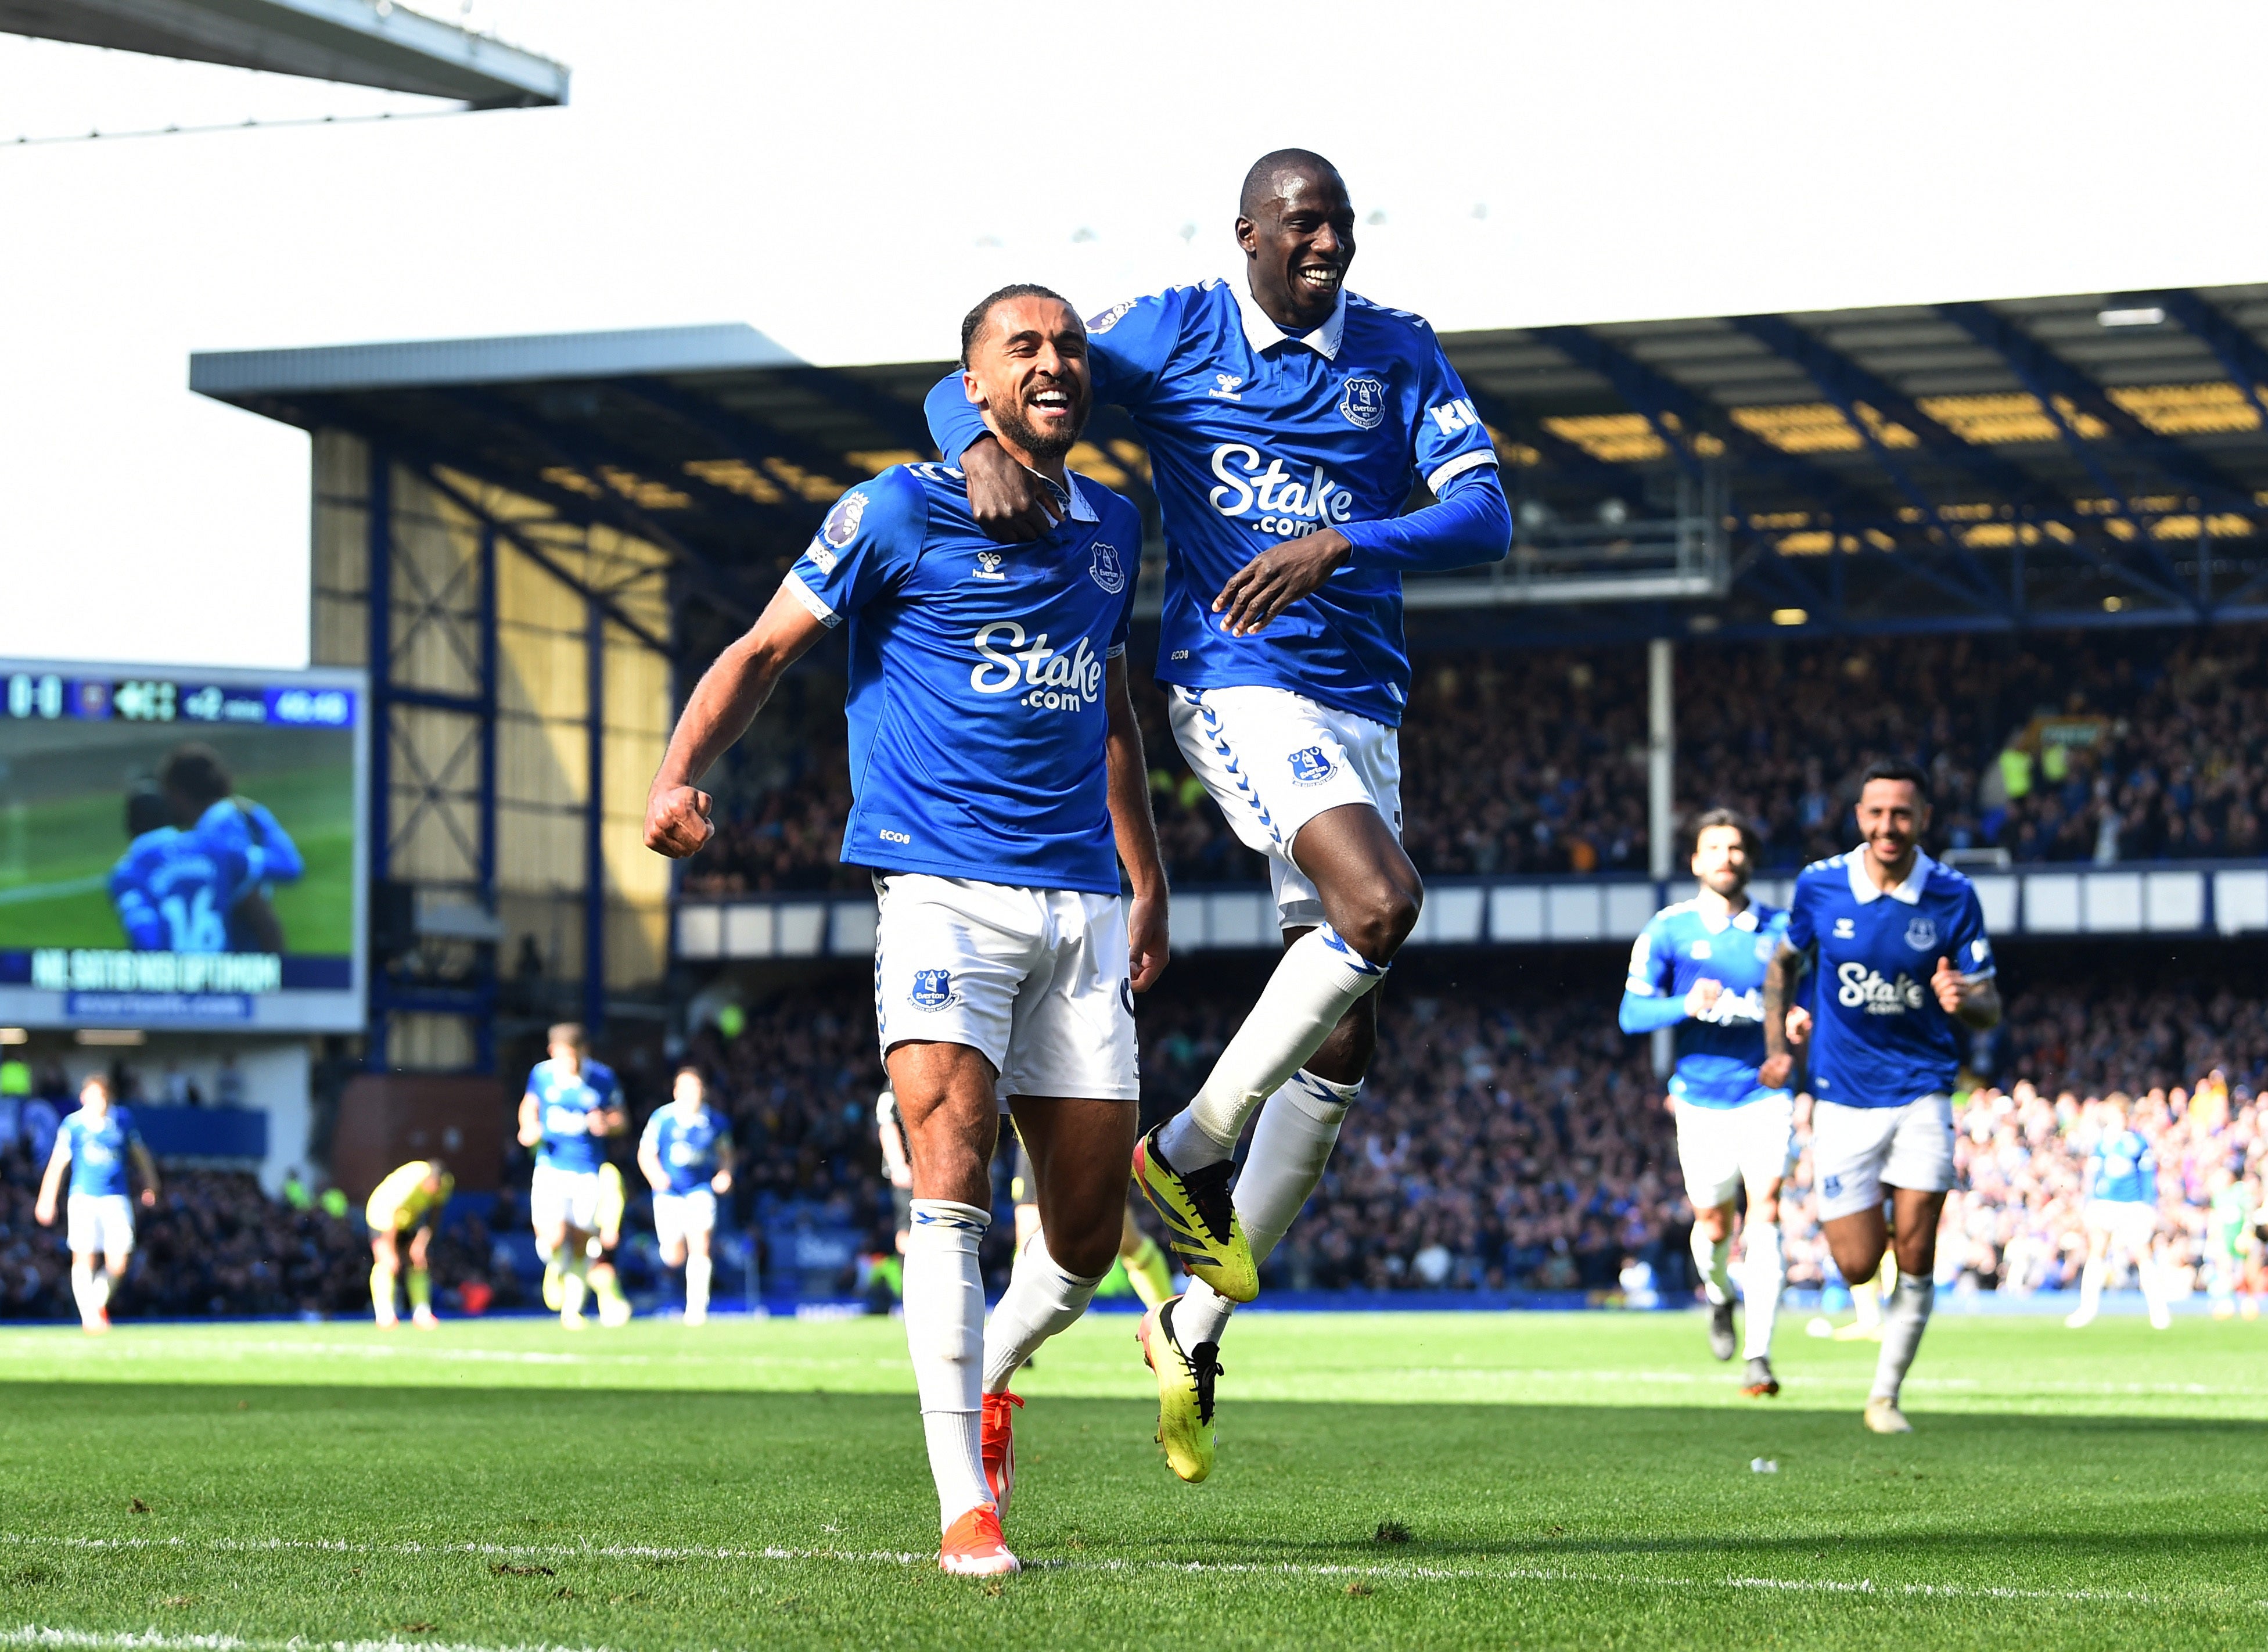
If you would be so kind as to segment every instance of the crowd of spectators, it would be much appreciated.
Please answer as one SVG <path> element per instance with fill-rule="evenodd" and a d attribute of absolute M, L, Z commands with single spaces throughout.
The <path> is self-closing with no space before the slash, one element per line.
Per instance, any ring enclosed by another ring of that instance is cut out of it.
<path fill-rule="evenodd" d="M 1856 775 L 1875 756 L 1906 756 L 1931 770 L 1938 799 L 1932 850 L 2004 851 L 2016 862 L 2243 857 L 2267 852 L 2268 768 L 2244 732 L 2268 719 L 2268 658 L 2258 627 L 2230 627 L 2191 633 L 2161 631 L 1751 645 L 1687 644 L 1678 651 L 1677 773 L 1681 811 L 1732 806 L 1756 822 L 1770 867 L 1785 871 L 1850 846 Z M 1630 648 L 1420 654 L 1402 736 L 1405 833 L 1413 860 L 1431 875 L 1612 873 L 1647 865 L 1646 655 Z M 850 795 L 837 681 L 820 672 L 802 680 L 793 699 L 760 721 L 753 744 L 722 764 L 718 838 L 685 873 L 689 893 L 857 887 L 865 875 L 836 863 Z M 1134 673 L 1164 855 L 1179 884 L 1249 881 L 1265 875 L 1261 859 L 1238 842 L 1173 746 L 1161 694 L 1138 665 Z"/>

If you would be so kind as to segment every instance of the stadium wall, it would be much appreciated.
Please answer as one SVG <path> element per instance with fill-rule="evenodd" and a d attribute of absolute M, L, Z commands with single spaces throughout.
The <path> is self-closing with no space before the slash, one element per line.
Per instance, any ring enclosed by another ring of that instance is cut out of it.
<path fill-rule="evenodd" d="M 667 741 L 671 662 L 655 645 L 671 635 L 666 554 L 626 535 L 561 521 L 544 505 L 451 472 L 375 460 L 365 441 L 332 430 L 314 436 L 312 641 L 317 661 L 371 666 L 382 723 L 385 844 L 374 852 L 373 875 L 413 886 L 419 960 L 453 976 L 471 996 L 379 983 L 372 1027 L 385 1066 L 433 1070 L 487 1066 L 497 974 L 510 971 L 583 986 L 585 1004 L 654 991 L 666 966 L 668 868 L 641 844 L 645 787 Z M 372 570 L 374 548 L 388 564 L 383 598 L 389 659 L 372 661 Z M 594 874 L 600 890 L 603 995 L 590 992 L 589 896 Z"/>

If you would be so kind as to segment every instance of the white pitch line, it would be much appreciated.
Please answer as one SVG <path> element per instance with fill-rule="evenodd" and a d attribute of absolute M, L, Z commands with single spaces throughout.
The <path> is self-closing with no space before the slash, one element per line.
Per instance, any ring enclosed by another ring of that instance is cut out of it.
<path fill-rule="evenodd" d="M 287 1640 L 248 1640 L 228 1635 L 168 1634 L 154 1628 L 138 1632 L 102 1633 L 27 1625 L 11 1630 L 0 1630 L 0 1647 L 53 1648 L 57 1652 L 610 1652 L 603 1647 L 574 1648 L 541 1642 L 493 1648 L 474 1644 L 390 1637 L 383 1640 L 318 1641 L 296 1636 Z"/>
<path fill-rule="evenodd" d="M 1044 1559 L 1026 1562 L 1030 1570 L 1373 1579 L 1390 1582 L 1553 1582 L 1641 1588 L 1778 1591 L 1943 1599 L 2036 1600 L 2083 1604 L 2123 1603 L 2162 1607 L 2185 1604 L 2139 1590 L 2050 1589 L 2004 1585 L 1943 1584 L 1741 1576 L 1710 1578 L 1535 1567 L 1451 1567 L 1410 1565 Z M 41 1546 L 104 1550 L 202 1549 L 220 1552 L 309 1552 L 409 1557 L 452 1554 L 504 1559 L 575 1560 L 608 1559 L 812 1561 L 909 1567 L 934 1564 L 934 1554 L 898 1551 L 858 1551 L 767 1545 L 760 1548 L 696 1545 L 364 1543 L 350 1539 L 107 1538 L 38 1536 L 0 1532 L 0 1546 Z M 526 1648 L 507 1652 L 567 1652 L 564 1648 Z M 326 1652 L 320 1643 L 293 1641 L 311 1652 Z M 339 1644 L 332 1652 L 359 1652 L 359 1648 Z M 409 1642 L 379 1642 L 368 1645 L 409 1647 Z M 2268 1609 L 2268 1600 L 2249 1604 Z"/>

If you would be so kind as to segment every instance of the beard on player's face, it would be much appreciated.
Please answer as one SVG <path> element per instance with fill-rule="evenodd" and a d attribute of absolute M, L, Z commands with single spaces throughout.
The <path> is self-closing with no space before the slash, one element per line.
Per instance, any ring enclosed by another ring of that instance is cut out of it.
<path fill-rule="evenodd" d="M 1027 381 L 1018 386 L 1010 396 L 995 400 L 989 410 L 1000 437 L 1036 461 L 1048 462 L 1062 459 L 1080 439 L 1090 411 L 1090 391 L 1086 382 L 1076 374 L 1037 372 Z"/>

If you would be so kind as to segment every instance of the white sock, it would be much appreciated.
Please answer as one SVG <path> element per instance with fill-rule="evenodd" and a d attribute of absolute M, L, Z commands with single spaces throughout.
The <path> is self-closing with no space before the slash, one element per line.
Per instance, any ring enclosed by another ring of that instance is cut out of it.
<path fill-rule="evenodd" d="M 1166 1157 L 1174 1169 L 1184 1172 L 1229 1159 L 1252 1115 L 1309 1059 L 1349 1009 L 1383 980 L 1388 966 L 1363 959 L 1327 924 L 1315 928 L 1285 951 L 1258 1000 L 1229 1042 L 1189 1107 L 1166 1125 L 1160 1138 Z"/>
<path fill-rule="evenodd" d="M 2093 1316 L 2098 1310 L 2107 1269 L 2107 1258 L 2090 1257 L 2083 1265 L 2080 1281 L 2080 1301 L 2078 1313 L 2084 1316 Z"/>
<path fill-rule="evenodd" d="M 983 1330 L 983 1390 L 988 1393 L 1004 1393 L 1026 1361 L 1046 1340 L 1075 1322 L 1086 1309 L 1104 1275 L 1085 1278 L 1069 1273 L 1047 1252 L 1044 1233 L 1035 1233 L 1016 1257 L 1008 1289 Z"/>
<path fill-rule="evenodd" d="M 2143 1296 L 2146 1309 L 2154 1318 L 2167 1311 L 2161 1271 L 2154 1256 L 2145 1252 L 2135 1255 L 2134 1266 L 2137 1284 Z"/>
<path fill-rule="evenodd" d="M 75 1267 L 71 1272 L 71 1287 L 75 1303 L 85 1324 L 93 1323 L 100 1310 L 101 1302 L 96 1293 L 95 1280 L 107 1277 L 99 1271 L 92 1274 L 84 1274 Z"/>
<path fill-rule="evenodd" d="M 1690 1241 L 1691 1253 L 1700 1273 L 1708 1300 L 1712 1306 L 1721 1305 L 1731 1301 L 1731 1282 L 1728 1264 L 1731 1246 L 1729 1237 L 1711 1241 L 1697 1222 L 1692 1231 Z"/>
<path fill-rule="evenodd" d="M 686 1308 L 688 1314 L 705 1314 L 710 1296 L 712 1272 L 712 1260 L 708 1256 L 696 1253 L 688 1256 L 685 1271 Z"/>
<path fill-rule="evenodd" d="M 977 1248 L 992 1219 L 986 1211 L 952 1200 L 913 1199 L 902 1273 L 904 1317 L 909 1349 L 917 1380 L 932 1476 L 939 1491 L 941 1530 L 967 1510 L 990 1499 L 980 1457 L 984 1300 Z"/>
<path fill-rule="evenodd" d="M 1871 1397 L 1897 1402 L 1904 1378 L 1913 1360 L 1932 1311 L 1935 1287 L 1933 1279 L 1902 1275 L 1884 1314 L 1882 1340 Z"/>
<path fill-rule="evenodd" d="M 1882 1281 L 1879 1271 L 1877 1276 L 1866 1280 L 1850 1283 L 1848 1287 L 1852 1294 L 1855 1326 L 1869 1330 L 1879 1324 L 1881 1319 L 1881 1304 Z"/>
<path fill-rule="evenodd" d="M 106 1310 L 112 1295 L 113 1280 L 107 1270 L 97 1269 L 92 1275 L 91 1282 L 94 1303 L 98 1312 Z"/>
<path fill-rule="evenodd" d="M 1362 1081 L 1342 1085 L 1301 1070 L 1269 1098 L 1254 1129 L 1253 1143 L 1231 1196 L 1257 1265 L 1271 1254 L 1320 1183 L 1347 1111 L 1361 1094 Z M 1192 1280 L 1174 1316 L 1175 1336 L 1186 1351 L 1205 1342 L 1220 1343 L 1234 1304 L 1201 1280 Z"/>
<path fill-rule="evenodd" d="M 562 1319 L 580 1316 L 586 1295 L 590 1260 L 582 1247 L 571 1245 L 563 1242 L 551 1258 L 561 1271 Z"/>
<path fill-rule="evenodd" d="M 1744 1359 L 1769 1358 L 1777 1309 L 1786 1275 L 1781 1229 L 1776 1223 L 1751 1221 L 1745 1227 L 1743 1274 L 1746 1346 Z"/>

